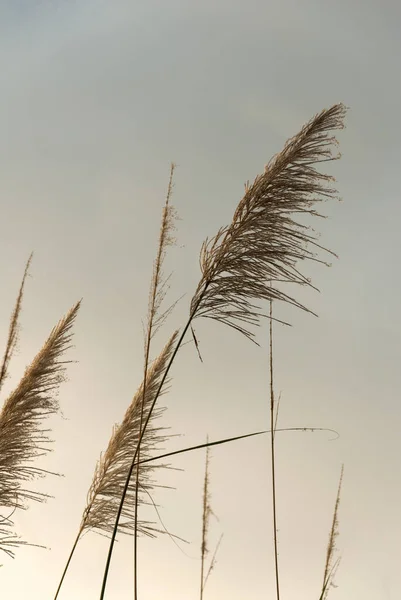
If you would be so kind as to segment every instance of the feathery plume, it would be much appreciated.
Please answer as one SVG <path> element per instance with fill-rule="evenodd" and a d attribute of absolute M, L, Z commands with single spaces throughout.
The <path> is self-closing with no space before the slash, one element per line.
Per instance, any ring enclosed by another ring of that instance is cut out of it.
<path fill-rule="evenodd" d="M 211 499 L 210 490 L 210 474 L 209 470 L 210 456 L 209 438 L 207 437 L 206 457 L 205 466 L 205 470 L 203 490 L 202 530 L 201 553 L 201 570 L 200 593 L 200 600 L 203 600 L 205 587 L 208 579 L 216 563 L 216 556 L 223 536 L 221 536 L 217 544 L 208 569 L 205 574 L 206 566 L 206 558 L 209 553 L 208 542 L 208 538 L 210 518 L 211 514 L 215 516 L 210 503 Z"/>
<path fill-rule="evenodd" d="M 334 586 L 333 581 L 334 576 L 339 564 L 339 558 L 337 561 L 333 561 L 336 548 L 336 539 L 338 536 L 338 514 L 344 468 L 343 464 L 341 471 L 333 518 L 327 550 L 325 568 L 324 573 L 322 590 L 320 600 L 326 600 L 330 587 Z"/>
<path fill-rule="evenodd" d="M 9 333 L 3 360 L 0 371 L 0 392 L 4 382 L 8 374 L 8 365 L 15 350 L 18 339 L 19 327 L 18 319 L 21 311 L 22 301 L 25 283 L 28 272 L 33 255 L 32 252 L 27 262 L 14 309 L 10 321 Z"/>
<path fill-rule="evenodd" d="M 148 352 L 151 340 L 164 323 L 166 319 L 173 309 L 176 303 L 174 303 L 165 310 L 161 312 L 161 307 L 167 293 L 169 285 L 170 276 L 164 278 L 163 265 L 166 255 L 167 248 L 175 244 L 176 240 L 173 234 L 175 227 L 175 221 L 178 217 L 175 207 L 170 204 L 173 186 L 173 177 L 175 169 L 175 164 L 171 163 L 170 175 L 166 200 L 163 208 L 162 215 L 157 254 L 153 266 L 152 278 L 149 295 L 147 329 L 147 334 L 145 338 L 145 359 Z"/>
<path fill-rule="evenodd" d="M 46 342 L 31 364 L 26 370 L 18 386 L 5 401 L 0 414 L 0 506 L 23 508 L 22 500 L 27 499 L 42 501 L 43 494 L 21 488 L 23 481 L 31 480 L 35 475 L 46 472 L 26 464 L 49 450 L 44 445 L 50 442 L 46 430 L 41 427 L 41 419 L 57 412 L 59 405 L 55 396 L 59 386 L 65 379 L 65 364 L 72 361 L 61 361 L 57 359 L 68 349 L 72 337 L 71 330 L 80 305 L 79 301 L 58 324 L 52 331 Z"/>
<path fill-rule="evenodd" d="M 279 282 L 303 284 L 311 286 L 311 282 L 296 269 L 298 260 L 309 259 L 322 262 L 308 247 L 326 250 L 317 243 L 317 236 L 292 216 L 298 214 L 309 214 L 322 217 L 314 208 L 315 203 L 335 196 L 337 192 L 326 184 L 334 179 L 317 171 L 314 164 L 337 159 L 340 155 L 333 157 L 330 145 L 336 143 L 336 139 L 329 136 L 330 130 L 343 128 L 343 120 L 346 110 L 344 104 L 337 104 L 317 115 L 303 127 L 299 133 L 288 141 L 282 151 L 272 159 L 252 185 L 246 185 L 245 193 L 236 210 L 231 224 L 220 229 L 211 240 L 206 239 L 201 249 L 200 262 L 202 276 L 191 304 L 192 317 L 207 317 L 229 325 L 253 340 L 252 326 L 257 326 L 264 315 L 255 303 L 259 301 L 280 300 L 290 303 L 304 310 L 309 310 L 294 299 L 270 284 Z"/>
<path fill-rule="evenodd" d="M 154 470 L 164 465 L 153 465 L 151 454 L 156 447 L 166 439 L 162 429 L 155 426 L 155 420 L 163 413 L 163 407 L 149 413 L 157 391 L 161 395 L 167 391 L 168 379 L 164 379 L 161 391 L 160 384 L 173 350 L 178 332 L 175 332 L 148 370 L 145 398 L 143 404 L 144 381 L 138 388 L 126 412 L 121 424 L 114 427 L 106 450 L 96 465 L 94 476 L 87 497 L 87 503 L 83 513 L 80 526 L 53 599 L 57 599 L 76 548 L 83 533 L 92 530 L 102 535 L 113 534 L 113 542 L 117 533 L 132 534 L 136 532 L 152 537 L 161 532 L 152 522 L 137 522 L 135 508 L 137 496 L 140 505 L 149 503 L 142 498 L 156 486 L 151 476 Z M 129 482 L 136 463 L 131 460 L 136 454 L 141 436 L 142 459 L 139 468 L 139 477 L 141 494 L 137 495 L 135 482 Z M 149 417 L 150 427 L 141 433 L 141 415 L 146 419 Z M 125 501 L 121 508 L 121 521 L 115 529 L 116 518 L 123 496 Z"/>
<path fill-rule="evenodd" d="M 25 509 L 25 500 L 44 501 L 48 495 L 26 488 L 24 483 L 32 480 L 36 477 L 45 475 L 48 471 L 30 465 L 32 461 L 49 451 L 49 430 L 42 427 L 42 420 L 58 411 L 59 405 L 56 396 L 60 383 L 65 380 L 65 364 L 72 361 L 60 361 L 60 357 L 69 347 L 72 336 L 71 330 L 80 305 L 79 301 L 58 324 L 52 331 L 46 342 L 24 374 L 18 386 L 9 396 L 5 402 L 0 413 L 0 506 Z M 9 537 L 8 546 L 15 545 Z M 9 517 L 5 523 L 10 524 Z"/>
<path fill-rule="evenodd" d="M 131 464 L 133 454 L 137 447 L 140 434 L 140 424 L 143 382 L 135 395 L 127 411 L 121 424 L 114 429 L 106 451 L 97 465 L 92 484 L 89 491 L 87 505 L 83 515 L 80 530 L 92 529 L 108 534 L 113 531 L 117 510 Z M 144 406 L 144 414 L 146 418 L 176 341 L 177 332 L 175 332 L 158 357 L 151 364 L 148 372 L 146 392 Z M 142 457 L 146 459 L 151 453 L 158 443 L 166 439 L 161 430 L 154 425 L 155 420 L 161 413 L 160 409 L 151 414 L 151 426 L 146 430 L 141 443 Z M 135 527 L 135 484 L 128 488 L 122 513 L 122 521 L 119 526 L 119 532 L 124 533 L 132 533 Z M 155 486 L 151 478 L 152 470 L 160 467 L 149 463 L 141 463 L 140 468 L 140 477 L 141 489 L 150 490 Z M 153 536 L 159 531 L 151 523 L 138 523 L 138 531 L 143 534 Z M 142 498 L 140 503 L 146 502 Z"/>

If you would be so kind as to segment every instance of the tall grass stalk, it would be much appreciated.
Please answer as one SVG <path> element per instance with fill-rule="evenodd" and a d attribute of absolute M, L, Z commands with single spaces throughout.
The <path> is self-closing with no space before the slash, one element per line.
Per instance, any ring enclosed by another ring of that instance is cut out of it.
<path fill-rule="evenodd" d="M 317 115 L 306 124 L 297 135 L 289 140 L 282 151 L 269 162 L 263 174 L 259 175 L 252 185 L 248 185 L 229 226 L 221 228 L 211 240 L 206 239 L 201 250 L 200 263 L 202 275 L 190 306 L 190 314 L 169 360 L 146 419 L 127 475 L 110 542 L 99 600 L 104 600 L 109 569 L 119 522 L 140 445 L 161 390 L 184 338 L 194 319 L 201 316 L 221 322 L 237 330 L 250 339 L 254 340 L 253 327 L 259 325 L 261 317 L 266 316 L 255 302 L 275 300 L 281 300 L 307 311 L 311 311 L 270 283 L 295 283 L 313 287 L 309 279 L 296 268 L 299 261 L 307 259 L 327 264 L 308 248 L 312 246 L 318 251 L 324 249 L 317 241 L 317 237 L 293 217 L 299 214 L 321 216 L 313 206 L 322 200 L 335 197 L 336 191 L 327 184 L 334 179 L 316 170 L 315 165 L 340 158 L 332 155 L 332 145 L 337 141 L 328 135 L 332 129 L 342 129 L 346 109 L 343 104 L 337 104 Z"/>
<path fill-rule="evenodd" d="M 149 300 L 147 325 L 144 349 L 144 369 L 139 430 L 141 434 L 144 418 L 144 412 L 146 399 L 147 381 L 150 357 L 151 342 L 158 328 L 160 328 L 174 305 L 169 307 L 166 311 L 161 312 L 161 306 L 165 296 L 168 279 L 164 281 L 163 274 L 163 264 L 167 247 L 175 242 L 172 233 L 174 226 L 174 220 L 175 212 L 173 208 L 170 204 L 170 200 L 173 184 L 173 177 L 175 166 L 173 162 L 171 166 L 169 184 L 165 204 L 163 210 L 157 254 L 154 264 Z M 139 435 L 137 450 L 137 463 L 135 483 L 135 511 L 134 518 L 135 522 L 134 533 L 134 600 L 138 599 L 138 508 L 140 477 L 140 465 L 141 443 Z"/>
<path fill-rule="evenodd" d="M 273 359 L 273 301 L 270 299 L 269 343 L 269 360 L 270 382 L 270 422 L 271 460 L 272 482 L 272 500 L 273 522 L 274 550 L 275 571 L 276 593 L 277 600 L 280 600 L 279 566 L 278 561 L 277 519 L 276 496 L 276 480 L 275 457 L 275 432 L 276 428 L 275 409 L 274 380 Z"/>

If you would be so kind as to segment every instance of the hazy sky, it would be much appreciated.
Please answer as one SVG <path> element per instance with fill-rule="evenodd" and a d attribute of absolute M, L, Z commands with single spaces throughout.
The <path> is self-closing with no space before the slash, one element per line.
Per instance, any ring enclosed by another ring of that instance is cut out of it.
<path fill-rule="evenodd" d="M 170 299 L 186 294 L 157 342 L 160 348 L 174 327 L 183 323 L 199 276 L 198 255 L 201 242 L 229 221 L 248 179 L 252 179 L 314 113 L 341 101 L 350 107 L 346 129 L 338 134 L 343 160 L 327 166 L 345 202 L 325 205 L 329 220 L 312 223 L 322 232 L 321 243 L 340 254 L 331 269 L 304 263 L 303 268 L 321 292 L 293 290 L 320 318 L 285 307 L 276 308 L 294 327 L 275 327 L 276 390 L 282 392 L 280 426 L 330 427 L 341 434 L 336 442 L 326 433 L 281 433 L 277 438 L 279 553 L 283 600 L 318 600 L 341 463 L 345 464 L 338 544 L 342 557 L 331 599 L 396 600 L 400 589 L 401 482 L 400 477 L 400 358 L 401 346 L 399 262 L 401 256 L 400 161 L 400 4 L 394 0 L 269 0 L 138 1 L 112 0 L 0 0 L 1 314 L 1 341 L 5 344 L 11 312 L 27 258 L 35 252 L 24 300 L 20 343 L 2 399 L 12 389 L 56 322 L 82 296 L 84 301 L 76 324 L 68 381 L 61 389 L 60 400 L 65 419 L 53 418 L 54 452 L 42 465 L 66 475 L 60 479 L 48 477 L 36 487 L 56 497 L 15 517 L 16 529 L 24 539 L 52 549 L 20 548 L 14 560 L 2 557 L 0 596 L 6 600 L 51 600 L 78 528 L 97 458 L 107 444 L 113 423 L 120 421 L 142 377 L 142 321 L 146 315 L 149 283 L 171 160 L 178 162 L 173 200 L 180 216 L 177 247 L 170 252 L 167 267 L 174 270 Z M 201 365 L 190 343 L 182 349 L 175 365 L 163 424 L 184 437 L 171 439 L 170 448 L 268 428 L 268 326 L 258 330 L 259 349 L 224 326 L 201 320 L 195 324 L 205 362 Z M 268 437 L 213 449 L 211 465 L 212 503 L 219 521 L 212 520 L 211 545 L 224 533 L 217 564 L 206 588 L 205 600 L 260 600 L 274 597 L 269 455 Z M 154 492 L 165 524 L 174 533 L 191 542 L 182 554 L 167 537 L 140 541 L 140 600 L 187 600 L 198 597 L 201 500 L 204 452 L 176 458 L 171 464 L 181 470 L 160 474 L 160 483 L 177 489 Z M 93 532 L 81 541 L 59 600 L 98 599 L 108 544 Z M 132 599 L 132 539 L 125 538 L 117 544 L 106 598 Z"/>

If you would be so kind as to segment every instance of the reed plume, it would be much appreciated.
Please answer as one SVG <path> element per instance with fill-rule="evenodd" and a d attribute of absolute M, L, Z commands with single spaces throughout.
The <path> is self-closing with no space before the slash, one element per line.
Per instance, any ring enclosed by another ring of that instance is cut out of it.
<path fill-rule="evenodd" d="M 140 424 L 142 407 L 146 418 L 176 341 L 177 333 L 175 331 L 159 356 L 153 362 L 148 369 L 146 390 L 144 404 L 142 405 L 144 383 L 142 382 L 125 414 L 122 423 L 114 428 L 107 449 L 97 464 L 80 527 L 80 533 L 87 529 L 91 529 L 108 534 L 112 532 L 118 507 L 131 463 L 133 452 L 137 448 L 140 435 Z M 142 439 L 141 446 L 143 459 L 149 458 L 157 445 L 164 441 L 166 437 L 161 429 L 155 426 L 155 421 L 160 415 L 163 409 L 152 412 L 151 418 L 151 425 L 146 431 Z M 136 496 L 135 483 L 128 488 L 122 514 L 122 521 L 119 526 L 119 532 L 124 533 L 132 533 L 135 528 L 135 500 Z M 144 462 L 139 465 L 140 481 L 140 489 L 150 491 L 155 485 L 151 476 L 153 471 L 161 466 L 148 462 Z M 149 523 L 138 523 L 138 532 L 153 537 L 159 530 Z M 139 503 L 145 503 L 142 497 Z"/>
<path fill-rule="evenodd" d="M 14 309 L 11 317 L 8 337 L 5 351 L 0 371 L 0 392 L 4 382 L 8 375 L 8 369 L 9 363 L 14 352 L 18 341 L 19 325 L 19 316 L 21 311 L 23 295 L 25 284 L 33 254 L 32 252 L 27 262 Z"/>
<path fill-rule="evenodd" d="M 207 537 L 210 515 L 212 511 L 210 503 L 209 480 L 209 446 L 207 446 L 206 451 L 205 473 L 204 477 L 203 496 L 202 525 L 201 557 L 201 568 L 200 591 L 200 600 L 202 600 L 205 581 L 204 573 L 206 556 L 208 552 L 207 541 Z M 207 443 L 209 441 L 207 436 Z"/>
<path fill-rule="evenodd" d="M 211 506 L 210 483 L 210 474 L 209 470 L 210 456 L 210 452 L 209 439 L 207 438 L 205 469 L 203 492 L 202 523 L 201 559 L 200 595 L 200 600 L 203 600 L 205 587 L 208 579 L 216 563 L 216 556 L 223 536 L 221 536 L 216 546 L 215 551 L 210 562 L 208 570 L 205 573 L 206 567 L 206 558 L 209 553 L 208 538 L 210 518 L 214 513 Z"/>
<path fill-rule="evenodd" d="M 171 304 L 168 308 L 162 311 L 162 305 L 169 288 L 170 275 L 165 277 L 163 267 L 168 247 L 174 245 L 176 241 L 173 233 L 175 229 L 175 221 L 178 217 L 175 207 L 170 203 L 173 187 L 173 178 L 176 164 L 172 163 L 170 170 L 170 175 L 167 194 L 163 209 L 156 257 L 154 261 L 152 277 L 149 294 L 147 325 L 144 346 L 145 360 L 145 364 L 149 361 L 150 345 L 151 341 L 165 321 L 173 309 L 176 303 Z"/>
<path fill-rule="evenodd" d="M 65 380 L 65 364 L 72 361 L 64 361 L 58 360 L 69 347 L 72 336 L 71 330 L 80 306 L 79 301 L 57 325 L 52 331 L 46 342 L 24 374 L 19 384 L 6 400 L 0 413 L 0 506 L 25 509 L 27 500 L 43 502 L 49 495 L 25 487 L 27 481 L 31 481 L 36 477 L 44 475 L 49 472 L 31 465 L 34 460 L 49 451 L 49 430 L 43 428 L 42 423 L 45 418 L 58 411 L 59 405 L 56 395 L 60 384 Z M 20 292 L 11 322 L 9 340 L 6 348 L 13 348 L 16 340 L 16 326 L 21 303 L 23 285 Z M 12 539 L 3 537 L 3 543 L 10 549 L 14 544 Z M 2 363 L 7 365 L 12 352 L 6 350 L 6 360 Z M 7 516 L 2 524 L 12 524 Z M 8 553 L 13 554 L 11 549 Z M 24 275 L 25 280 L 27 268 Z"/>
<path fill-rule="evenodd" d="M 300 214 L 320 215 L 313 206 L 324 199 L 335 197 L 336 191 L 326 184 L 334 179 L 317 171 L 314 165 L 339 158 L 332 155 L 331 146 L 337 141 L 329 135 L 330 130 L 342 128 L 346 109 L 341 103 L 317 115 L 304 126 L 298 134 L 287 142 L 282 152 L 275 156 L 251 185 L 246 185 L 245 193 L 236 210 L 231 225 L 221 228 L 213 238 L 204 242 L 200 253 L 200 265 L 202 276 L 191 304 L 191 313 L 194 318 L 202 316 L 227 324 L 253 340 L 252 326 L 258 325 L 263 312 L 255 302 L 277 300 L 288 302 L 304 310 L 308 309 L 271 283 L 294 283 L 308 285 L 313 285 L 296 267 L 298 260 L 309 259 L 322 262 L 307 246 L 325 250 L 317 242 L 317 236 L 292 216 Z"/>
<path fill-rule="evenodd" d="M 339 558 L 334 562 L 334 554 L 336 550 L 336 539 L 338 536 L 338 512 L 339 508 L 344 466 L 342 466 L 338 489 L 335 505 L 331 530 L 330 532 L 329 541 L 327 549 L 324 573 L 321 595 L 319 600 L 326 600 L 330 587 L 335 587 L 333 581 L 334 576 L 339 565 Z"/>

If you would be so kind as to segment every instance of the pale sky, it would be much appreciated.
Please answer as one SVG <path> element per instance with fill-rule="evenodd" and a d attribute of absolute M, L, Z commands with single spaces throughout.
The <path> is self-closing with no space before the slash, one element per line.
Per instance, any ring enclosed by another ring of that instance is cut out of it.
<path fill-rule="evenodd" d="M 247 179 L 252 180 L 291 136 L 317 112 L 340 101 L 349 106 L 345 130 L 338 134 L 343 159 L 327 166 L 344 201 L 324 205 L 328 220 L 311 223 L 322 232 L 321 243 L 340 255 L 330 269 L 305 263 L 301 268 L 321 291 L 293 290 L 320 318 L 281 306 L 276 312 L 294 327 L 275 327 L 276 392 L 282 391 L 279 426 L 329 427 L 341 435 L 335 442 L 328 433 L 281 433 L 277 438 L 278 533 L 282 600 L 318 600 L 341 463 L 345 464 L 337 543 L 342 559 L 330 599 L 396 600 L 400 589 L 401 482 L 400 477 L 400 359 L 401 345 L 399 263 L 401 254 L 400 229 L 400 4 L 394 0 L 269 0 L 138 1 L 112 0 L 0 0 L 0 55 L 1 257 L 1 339 L 4 346 L 11 313 L 29 252 L 35 253 L 24 299 L 19 347 L 2 399 L 13 388 L 56 322 L 81 296 L 84 300 L 76 324 L 68 382 L 61 387 L 60 402 L 66 420 L 52 418 L 54 451 L 41 465 L 66 475 L 32 484 L 55 497 L 13 517 L 21 538 L 52 549 L 17 548 L 15 560 L 1 556 L 0 598 L 7 600 L 51 600 L 76 534 L 97 458 L 106 447 L 114 423 L 120 421 L 143 375 L 142 321 L 146 315 L 149 283 L 171 160 L 177 163 L 173 201 L 179 214 L 177 247 L 170 252 L 166 268 L 174 270 L 170 300 L 186 294 L 156 342 L 163 345 L 173 328 L 183 324 L 199 277 L 198 256 L 202 240 L 230 221 Z M 180 436 L 167 443 L 169 449 L 258 430 L 268 428 L 268 325 L 258 331 L 259 349 L 225 326 L 204 320 L 195 322 L 204 360 L 202 365 L 190 343 L 179 353 L 162 423 Z M 206 587 L 205 600 L 260 600 L 274 597 L 269 439 L 265 436 L 214 449 L 211 454 L 211 504 L 220 521 L 212 520 L 211 545 L 224 533 L 217 564 Z M 167 537 L 140 540 L 139 600 L 187 600 L 199 598 L 201 515 L 204 451 L 174 459 L 171 464 L 181 470 L 160 474 L 160 483 L 177 489 L 154 491 L 163 520 L 170 531 L 190 541 L 183 554 Z M 91 532 L 80 543 L 59 600 L 98 599 L 108 544 L 105 539 Z M 116 546 L 106 598 L 116 600 L 133 599 L 132 540 L 124 537 Z"/>

